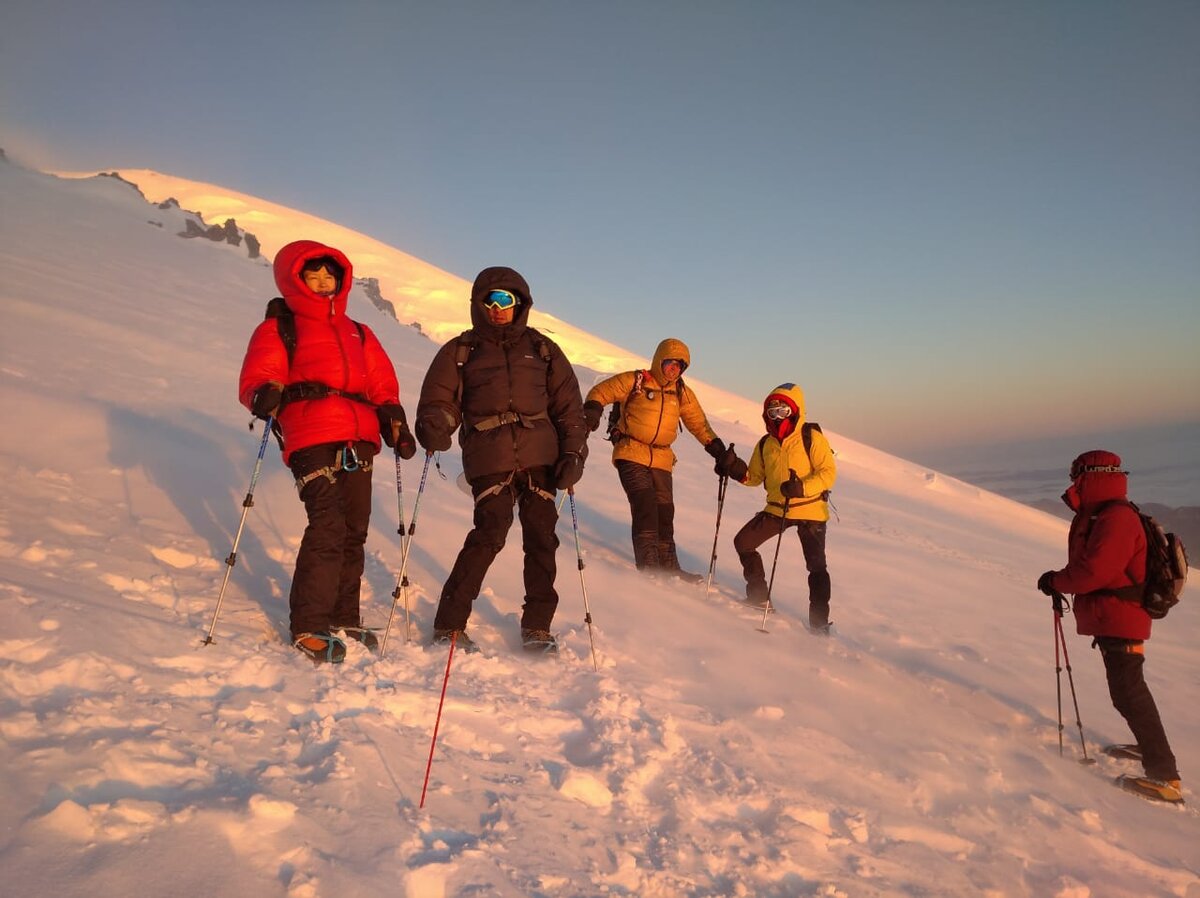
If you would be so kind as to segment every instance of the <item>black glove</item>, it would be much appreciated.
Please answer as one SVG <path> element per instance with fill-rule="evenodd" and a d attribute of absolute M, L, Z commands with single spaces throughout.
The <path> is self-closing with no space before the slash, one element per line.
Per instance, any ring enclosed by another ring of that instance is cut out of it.
<path fill-rule="evenodd" d="M 377 408 L 377 416 L 379 420 L 382 439 L 387 446 L 394 449 L 401 458 L 406 460 L 412 458 L 416 452 L 416 443 L 408 427 L 405 412 L 402 406 L 398 404 L 385 404 Z"/>
<path fill-rule="evenodd" d="M 747 468 L 746 464 L 738 458 L 732 443 L 719 458 L 718 457 L 714 466 L 714 471 L 718 476 L 727 477 L 733 476 L 740 481 L 745 475 Z M 740 472 L 736 477 L 733 473 L 735 469 Z"/>
<path fill-rule="evenodd" d="M 251 401 L 251 411 L 258 418 L 265 420 L 275 416 L 278 412 L 282 397 L 282 390 L 277 383 L 271 382 L 260 386 L 253 395 Z"/>
<path fill-rule="evenodd" d="M 1057 590 L 1052 586 L 1052 581 L 1056 571 L 1046 571 L 1038 578 L 1036 586 L 1039 591 L 1048 596 L 1053 597 Z"/>
<path fill-rule="evenodd" d="M 557 489 L 566 490 L 574 486 L 581 478 L 584 466 L 584 460 L 578 452 L 567 452 L 558 459 L 554 468 L 555 484 Z"/>
<path fill-rule="evenodd" d="M 421 446 L 429 452 L 441 452 L 450 449 L 452 442 L 452 433 L 456 423 L 445 409 L 433 408 L 418 417 L 415 427 L 417 439 Z"/>
<path fill-rule="evenodd" d="M 583 409 L 584 416 L 589 431 L 594 432 L 598 429 L 603 410 L 603 405 L 594 400 L 584 402 Z"/>
<path fill-rule="evenodd" d="M 780 487 L 780 491 L 783 496 L 788 499 L 804 499 L 804 488 L 803 483 L 797 475 L 794 469 L 789 469 L 790 476 L 788 480 L 781 483 Z"/>
<path fill-rule="evenodd" d="M 728 467 L 726 476 L 740 483 L 744 481 L 748 473 L 748 464 L 735 455 L 733 461 Z"/>
<path fill-rule="evenodd" d="M 719 462 L 726 452 L 726 446 L 718 436 L 704 445 L 705 451 L 715 460 Z"/>

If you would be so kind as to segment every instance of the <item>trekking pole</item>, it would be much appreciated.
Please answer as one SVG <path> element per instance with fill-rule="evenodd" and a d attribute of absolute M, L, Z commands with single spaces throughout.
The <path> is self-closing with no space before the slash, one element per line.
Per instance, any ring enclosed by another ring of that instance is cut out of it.
<path fill-rule="evenodd" d="M 1082 754 L 1081 764 L 1093 764 L 1095 760 L 1088 756 L 1074 683 L 1072 671 L 1061 621 L 1066 599 L 1061 593 L 1056 592 L 1052 595 L 1056 640 L 1056 669 L 1058 684 L 1058 720 L 1060 756 L 1062 752 L 1062 732 L 1063 728 L 1061 704 L 1061 680 L 1059 662 L 1059 646 L 1061 643 L 1062 658 L 1066 668 L 1080 739 Z"/>
<path fill-rule="evenodd" d="M 771 609 L 771 596 L 781 544 L 787 521 L 786 515 L 790 504 L 790 497 L 784 497 L 783 509 L 780 526 L 780 531 L 777 543 L 768 584 L 766 603 L 764 607 L 763 618 L 759 631 L 765 633 L 769 632 L 766 628 L 767 616 Z"/>
<path fill-rule="evenodd" d="M 423 810 L 432 763 L 440 721 L 447 689 L 449 676 L 458 633 L 452 632 L 443 684 L 436 717 L 431 744 L 419 806 Z"/>
<path fill-rule="evenodd" d="M 574 535 L 577 553 L 577 561 L 585 610 L 585 621 L 588 631 L 594 671 L 598 671 L 598 666 L 595 649 L 592 621 L 583 571 L 585 566 L 582 556 L 580 545 L 579 531 L 573 486 L 568 488 L 567 493 L 570 503 Z"/>
<path fill-rule="evenodd" d="M 710 593 L 715 570 L 717 556 L 718 536 L 728 480 L 728 475 L 720 475 L 718 485 L 718 503 L 713 545 L 706 587 L 706 599 Z M 731 443 L 730 449 L 734 448 Z"/>
<path fill-rule="evenodd" d="M 1061 673 L 1062 672 L 1059 635 L 1060 629 L 1061 605 L 1059 596 L 1055 594 L 1053 598 L 1055 653 L 1056 688 L 1058 742 L 1060 757 L 1064 754 L 1063 735 L 1064 727 L 1062 713 Z"/>
<path fill-rule="evenodd" d="M 401 459 L 398 449 L 395 453 L 395 464 L 398 504 L 398 525 L 397 532 L 400 537 L 402 558 L 406 555 L 408 542 L 406 535 L 406 530 L 402 483 Z M 409 582 L 405 571 L 400 578 L 396 589 L 392 594 L 394 600 L 393 607 L 397 596 L 397 591 L 402 591 L 405 609 L 405 619 L 406 643 L 409 638 L 409 596 L 408 592 Z"/>
<path fill-rule="evenodd" d="M 269 416 L 265 421 L 263 437 L 261 442 L 248 491 L 242 503 L 243 509 L 230 554 L 225 560 L 227 567 L 219 593 L 212 623 L 202 644 L 207 645 L 214 642 L 213 635 L 221 609 L 224 594 L 237 558 L 237 550 L 247 518 L 249 510 L 253 505 L 253 494 L 260 474 L 265 452 L 272 430 L 275 416 Z"/>
<path fill-rule="evenodd" d="M 407 643 L 410 639 L 410 624 L 407 585 L 407 567 L 421 499 L 426 483 L 433 452 L 426 452 L 426 457 L 415 501 L 412 518 L 409 524 L 407 541 L 402 538 L 402 560 L 396 587 L 392 593 L 393 601 L 388 621 L 380 648 L 380 657 L 385 650 L 395 615 L 397 602 L 402 595 L 405 600 L 405 639 Z M 398 490 L 399 488 L 399 461 L 397 461 Z M 401 514 L 401 531 L 403 519 Z"/>

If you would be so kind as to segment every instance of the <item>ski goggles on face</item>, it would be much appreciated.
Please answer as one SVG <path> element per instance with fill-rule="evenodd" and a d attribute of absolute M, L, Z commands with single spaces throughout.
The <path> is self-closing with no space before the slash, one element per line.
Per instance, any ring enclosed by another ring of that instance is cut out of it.
<path fill-rule="evenodd" d="M 663 360 L 661 364 L 664 367 L 670 364 L 678 365 L 681 373 L 687 369 L 687 362 L 681 359 L 669 358 Z"/>
<path fill-rule="evenodd" d="M 483 304 L 485 309 L 507 310 L 515 308 L 518 304 L 519 300 L 515 294 L 506 290 L 493 290 L 489 292 Z"/>
<path fill-rule="evenodd" d="M 771 420 L 783 420 L 792 416 L 792 408 L 783 402 L 773 402 L 766 407 L 765 412 L 766 417 Z"/>

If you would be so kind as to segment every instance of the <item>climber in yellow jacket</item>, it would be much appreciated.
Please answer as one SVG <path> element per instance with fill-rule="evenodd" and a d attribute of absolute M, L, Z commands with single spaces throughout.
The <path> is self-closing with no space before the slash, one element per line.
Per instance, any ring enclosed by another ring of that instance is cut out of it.
<path fill-rule="evenodd" d="M 758 547 L 769 540 L 781 538 L 782 531 L 794 526 L 800 541 L 808 572 L 810 632 L 828 634 L 831 582 L 826 563 L 826 529 L 829 516 L 828 495 L 834 485 L 837 474 L 833 451 L 818 425 L 806 422 L 804 395 L 797 385 L 785 382 L 771 391 L 762 404 L 766 433 L 752 451 L 748 465 L 730 448 L 718 462 L 716 470 L 747 486 L 764 485 L 768 499 L 765 508 L 744 525 L 734 538 L 734 545 L 743 568 L 747 602 L 762 608 L 770 602 L 770 589 Z"/>
<path fill-rule="evenodd" d="M 674 511 L 672 473 L 677 457 L 671 447 L 679 432 L 681 422 L 715 460 L 725 456 L 725 446 L 712 429 L 694 393 L 681 379 L 690 362 L 689 348 L 679 339 L 667 338 L 657 346 L 650 369 L 619 373 L 596 384 L 587 394 L 583 410 L 590 430 L 598 430 L 604 406 L 614 404 L 615 420 L 610 424 L 609 438 L 613 443 L 612 460 L 631 507 L 634 558 L 637 569 L 652 572 L 660 570 L 696 582 L 703 576 L 680 570 L 674 538 Z"/>

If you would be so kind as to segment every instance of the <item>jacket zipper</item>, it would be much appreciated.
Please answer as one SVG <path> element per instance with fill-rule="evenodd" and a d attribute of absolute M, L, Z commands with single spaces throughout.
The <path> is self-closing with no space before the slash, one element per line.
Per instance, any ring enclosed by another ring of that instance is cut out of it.
<path fill-rule="evenodd" d="M 343 380 L 340 389 L 347 390 L 349 385 L 350 365 L 344 342 L 337 326 L 333 303 L 330 304 L 328 323 L 332 330 L 341 356 L 343 371 Z M 350 407 L 351 414 L 355 424 L 355 442 L 363 440 L 359 428 L 357 409 L 353 408 L 353 401 L 345 397 L 338 397 Z"/>

